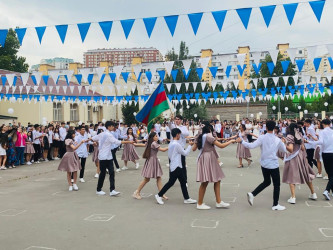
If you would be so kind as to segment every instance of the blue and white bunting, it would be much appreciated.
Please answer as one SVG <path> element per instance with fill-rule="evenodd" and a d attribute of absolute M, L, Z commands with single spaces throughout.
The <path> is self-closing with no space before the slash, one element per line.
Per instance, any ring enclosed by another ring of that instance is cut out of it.
<path fill-rule="evenodd" d="M 153 30 L 154 29 L 157 18 L 158 17 L 151 17 L 149 18 L 143 18 L 143 21 L 149 38 L 150 38 Z"/>
<path fill-rule="evenodd" d="M 246 30 L 248 27 L 248 25 L 252 10 L 252 8 L 244 8 L 240 9 L 236 9 L 236 11 L 243 24 Z"/>
<path fill-rule="evenodd" d="M 273 15 L 276 7 L 275 5 L 270 5 L 272 6 L 264 6 L 260 7 L 260 10 L 261 12 L 267 27 L 268 28 L 269 26 Z"/>
<path fill-rule="evenodd" d="M 180 16 L 176 15 L 172 15 L 174 16 L 165 16 L 164 18 L 170 32 L 173 37 L 174 35 L 175 29 L 177 24 L 178 18 Z"/>
<path fill-rule="evenodd" d="M 16 28 L 15 31 L 16 33 L 21 46 L 22 46 L 23 39 L 26 33 L 26 28 Z"/>
<path fill-rule="evenodd" d="M 5 46 L 6 36 L 7 38 L 8 30 L 6 29 L 0 29 L 0 44 L 3 48 Z"/>
<path fill-rule="evenodd" d="M 320 22 L 324 6 L 326 1 L 324 0 L 322 1 L 310 1 L 309 3 L 318 21 L 319 22 Z"/>
<path fill-rule="evenodd" d="M 87 34 L 89 30 L 91 23 L 80 23 L 78 24 L 77 24 L 80 34 L 82 42 L 82 44 L 85 40 Z"/>
<path fill-rule="evenodd" d="M 220 32 L 221 32 L 224 22 L 227 12 L 226 10 L 221 10 L 223 11 L 216 11 L 212 12 L 212 14 L 216 23 L 217 26 Z"/>
<path fill-rule="evenodd" d="M 122 20 L 120 21 L 126 38 L 127 40 L 130 33 L 132 28 L 135 21 L 135 19 L 128 19 L 126 20 Z"/>
<path fill-rule="evenodd" d="M 42 26 L 40 27 L 35 27 L 36 32 L 40 43 L 41 44 L 46 28 L 46 26 Z"/>
<path fill-rule="evenodd" d="M 280 61 L 283 71 L 284 75 L 288 69 L 290 62 L 291 61 Z"/>
<path fill-rule="evenodd" d="M 67 33 L 68 25 L 57 25 L 55 26 L 60 38 L 63 44 L 65 41 L 66 35 Z"/>
<path fill-rule="evenodd" d="M 296 11 L 297 7 L 298 7 L 298 3 L 292 3 L 288 4 L 283 4 L 284 9 L 288 20 L 290 25 L 292 24 Z"/>
<path fill-rule="evenodd" d="M 202 12 L 200 13 L 196 13 L 188 14 L 188 17 L 192 27 L 194 34 L 196 35 L 202 18 L 203 14 Z"/>
<path fill-rule="evenodd" d="M 102 21 L 104 22 L 99 22 L 99 25 L 102 30 L 105 37 L 108 42 L 110 35 L 113 23 L 113 21 Z"/>

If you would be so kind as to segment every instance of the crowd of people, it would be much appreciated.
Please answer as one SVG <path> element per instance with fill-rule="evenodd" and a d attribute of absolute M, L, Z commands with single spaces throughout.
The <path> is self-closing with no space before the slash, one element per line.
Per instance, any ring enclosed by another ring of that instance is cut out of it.
<path fill-rule="evenodd" d="M 60 160 L 58 169 L 66 172 L 69 191 L 78 191 L 77 179 L 83 184 L 86 161 L 90 153 L 93 162 L 96 166 L 95 178 L 98 178 L 96 194 L 101 196 L 107 194 L 102 190 L 106 174 L 109 174 L 110 190 L 110 196 L 115 196 L 120 194 L 115 187 L 115 172 L 125 171 L 130 167 L 128 163 L 133 162 L 136 169 L 140 169 L 139 158 L 136 147 L 145 147 L 143 157 L 145 161 L 141 174 L 143 179 L 133 194 L 134 199 L 142 200 L 141 191 L 151 178 L 156 179 L 158 193 L 155 196 L 157 203 L 163 205 L 168 198 L 165 193 L 179 180 L 185 204 L 197 204 L 197 209 L 211 209 L 204 202 L 204 197 L 208 183 L 214 183 L 214 189 L 217 208 L 225 208 L 231 205 L 221 200 L 221 180 L 225 177 L 217 148 L 224 148 L 237 142 L 236 157 L 239 161 L 238 168 L 244 168 L 243 160 L 247 161 L 248 167 L 252 163 L 250 150 L 260 146 L 261 154 L 260 162 L 264 181 L 256 188 L 247 194 L 249 204 L 253 205 L 255 197 L 273 182 L 274 189 L 272 210 L 284 210 L 285 206 L 279 205 L 280 184 L 279 157 L 283 162 L 284 166 L 282 176 L 282 182 L 289 185 L 291 195 L 287 203 L 296 204 L 295 185 L 300 184 L 307 184 L 310 190 L 309 199 L 317 200 L 312 181 L 315 177 L 329 180 L 323 194 L 325 200 L 331 200 L 330 193 L 333 189 L 333 138 L 332 121 L 328 119 L 318 120 L 305 119 L 263 120 L 252 120 L 245 118 L 240 121 L 226 121 L 220 122 L 219 120 L 203 121 L 184 120 L 180 114 L 168 120 L 157 121 L 148 133 L 147 126 L 134 124 L 128 125 L 118 121 L 99 122 L 98 124 L 81 124 L 76 127 L 64 122 L 51 122 L 46 126 L 37 124 L 24 126 L 19 123 L 0 126 L 0 170 L 12 169 L 20 165 L 38 164 L 44 161 Z M 187 189 L 188 185 L 186 161 L 186 156 L 195 150 L 199 150 L 196 181 L 201 183 L 198 193 L 198 200 L 191 199 Z M 162 183 L 163 172 L 158 157 L 159 151 L 164 152 L 168 151 L 169 179 L 163 187 Z M 121 149 L 124 165 L 120 167 L 117 156 Z M 323 161 L 326 175 L 321 170 Z M 317 167 L 317 173 L 315 173 L 313 166 Z"/>

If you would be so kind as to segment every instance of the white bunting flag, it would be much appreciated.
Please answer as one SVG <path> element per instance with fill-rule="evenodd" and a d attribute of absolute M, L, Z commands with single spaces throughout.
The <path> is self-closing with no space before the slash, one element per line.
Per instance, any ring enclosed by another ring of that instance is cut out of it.
<path fill-rule="evenodd" d="M 76 86 L 78 87 L 78 93 L 81 94 L 82 88 L 82 86 L 80 85 Z"/>
<path fill-rule="evenodd" d="M 290 76 L 284 76 L 282 77 L 285 84 L 286 85 L 287 85 L 289 77 Z"/>
<path fill-rule="evenodd" d="M 202 58 L 199 58 L 198 61 L 200 63 L 200 67 L 204 70 L 202 71 L 205 72 L 208 66 L 209 62 L 211 59 L 211 57 L 206 57 Z"/>
<path fill-rule="evenodd" d="M 272 77 L 273 81 L 275 85 L 276 86 L 279 80 L 279 77 Z"/>
<path fill-rule="evenodd" d="M 37 92 L 38 88 L 38 86 L 33 86 L 33 89 L 35 93 Z"/>
<path fill-rule="evenodd" d="M 187 74 L 190 68 L 192 61 L 192 59 L 187 59 L 185 60 L 181 60 L 183 64 L 184 69 L 186 73 Z"/>
<path fill-rule="evenodd" d="M 196 89 L 198 82 L 192 82 L 192 85 L 195 93 Z"/>
<path fill-rule="evenodd" d="M 209 98 L 210 103 L 213 104 L 214 100 L 214 98 Z"/>
<path fill-rule="evenodd" d="M 31 75 L 35 75 L 34 76 L 36 80 L 38 86 L 39 85 L 41 80 L 42 74 L 42 72 L 35 72 Z"/>
<path fill-rule="evenodd" d="M 253 60 L 256 65 L 258 65 L 260 63 L 261 53 L 262 52 L 253 52 L 252 54 L 251 52 Z"/>
<path fill-rule="evenodd" d="M 184 85 L 185 83 L 185 87 L 186 91 L 188 91 L 189 83 L 190 82 L 185 82 Z"/>
<path fill-rule="evenodd" d="M 316 59 L 317 53 L 317 46 L 310 46 L 308 47 L 307 48 L 307 52 L 308 54 L 307 59 L 310 61 L 314 59 L 315 57 Z"/>
<path fill-rule="evenodd" d="M 79 74 L 83 75 L 82 76 L 82 82 L 86 83 L 88 81 L 88 77 L 90 73 L 90 68 L 82 68 L 80 69 L 79 70 Z"/>
<path fill-rule="evenodd" d="M 20 73 L 21 77 L 23 85 L 24 86 L 26 86 L 27 83 L 29 78 L 29 73 L 21 73 L 21 75 Z"/>
<path fill-rule="evenodd" d="M 251 84 L 249 82 L 247 78 L 245 78 L 244 81 L 244 88 L 248 89 L 249 87 L 250 89 Z M 249 85 L 249 86 L 248 87 L 248 85 Z"/>
<path fill-rule="evenodd" d="M 69 86 L 69 87 L 71 94 L 73 94 L 74 88 L 76 86 L 71 86 L 73 85 Z"/>
<path fill-rule="evenodd" d="M 296 55 L 296 54 L 298 50 L 297 48 L 288 48 L 287 50 L 289 57 L 291 61 L 291 63 L 295 63 L 294 62 Z"/>
<path fill-rule="evenodd" d="M 295 75 L 293 76 L 292 77 L 295 85 L 299 84 L 298 83 L 298 75 Z"/>
<path fill-rule="evenodd" d="M 267 86 L 267 84 L 268 78 L 262 78 L 265 89 Z"/>
<path fill-rule="evenodd" d="M 74 70 L 65 70 L 64 73 L 64 75 L 66 75 L 68 82 L 69 83 L 70 82 L 72 77 L 74 73 Z"/>
<path fill-rule="evenodd" d="M 113 68 L 113 72 L 116 73 L 116 78 L 118 79 L 124 67 L 123 65 L 118 65 L 120 66 L 114 66 Z"/>
<path fill-rule="evenodd" d="M 14 77 L 17 75 L 13 74 L 6 74 L 6 76 L 9 86 L 12 86 L 14 82 Z"/>
<path fill-rule="evenodd" d="M 179 93 L 181 87 L 181 83 L 175 83 L 176 88 Z"/>
<path fill-rule="evenodd" d="M 105 67 L 98 67 L 94 69 L 96 70 L 95 71 L 98 77 L 99 81 L 100 81 L 104 73 L 105 69 Z"/>
<path fill-rule="evenodd" d="M 330 83 L 331 82 L 332 74 L 332 73 L 327 72 L 326 71 L 325 76 L 327 79 L 327 83 Z"/>
<path fill-rule="evenodd" d="M 236 80 L 233 80 L 233 82 L 235 89 L 237 89 L 239 84 L 239 80 L 238 79 L 234 79 Z"/>
<path fill-rule="evenodd" d="M 91 86 L 92 90 L 93 94 L 94 94 L 96 90 L 96 86 L 94 85 Z"/>
<path fill-rule="evenodd" d="M 222 81 L 222 85 L 225 92 L 226 91 L 228 87 L 228 82 L 226 81 Z"/>
<path fill-rule="evenodd" d="M 22 93 L 22 91 L 24 86 L 19 86 L 19 91 L 21 95 Z M 1 93 L 1 88 L 0 91 Z"/>
<path fill-rule="evenodd" d="M 142 64 L 136 64 L 134 65 L 133 66 L 133 71 L 136 77 L 137 80 L 142 69 Z"/>
<path fill-rule="evenodd" d="M 42 93 L 45 93 L 46 91 L 46 86 L 42 86 Z"/>
<path fill-rule="evenodd" d="M 243 66 L 244 64 L 245 59 L 246 57 L 246 53 L 240 53 L 242 54 L 237 54 L 237 59 L 240 65 Z"/>
<path fill-rule="evenodd" d="M 316 79 L 317 83 L 320 83 L 321 81 L 321 74 L 319 73 L 317 74 L 315 74 Z"/>
<path fill-rule="evenodd" d="M 168 92 L 170 92 L 172 84 L 171 83 L 167 83 L 166 86 L 168 90 Z"/>
<path fill-rule="evenodd" d="M 309 75 L 303 75 L 302 78 L 304 84 L 309 84 L 311 79 L 311 76 Z"/>
<path fill-rule="evenodd" d="M 211 83 L 211 84 L 213 91 L 215 90 L 217 83 L 216 79 L 215 81 L 214 79 Z"/>
<path fill-rule="evenodd" d="M 16 86 L 12 86 L 12 94 L 14 94 L 16 89 Z"/>
<path fill-rule="evenodd" d="M 60 86 L 55 86 L 57 94 L 59 94 L 59 92 Z"/>
<path fill-rule="evenodd" d="M 49 86 L 49 92 L 51 95 L 54 87 L 54 86 Z"/>
<path fill-rule="evenodd" d="M 252 78 L 252 81 L 254 85 L 255 89 L 257 89 L 258 82 L 258 78 L 254 78 L 253 80 Z"/>
<path fill-rule="evenodd" d="M 65 95 L 67 92 L 67 86 L 62 86 L 62 88 Z"/>
<path fill-rule="evenodd" d="M 26 90 L 27 94 L 30 92 L 31 86 L 26 86 Z"/>
<path fill-rule="evenodd" d="M 277 61 L 279 50 L 274 49 L 272 50 L 268 50 L 272 59 L 272 60 L 275 66 Z"/>
<path fill-rule="evenodd" d="M 60 71 L 58 70 L 52 70 L 48 71 L 48 73 L 52 78 L 55 84 L 57 83 L 58 78 L 60 74 Z"/>
<path fill-rule="evenodd" d="M 201 82 L 202 91 L 204 91 L 204 90 L 206 86 L 206 82 Z"/>
<path fill-rule="evenodd" d="M 169 74 L 169 76 L 171 76 L 171 72 L 174 64 L 174 61 L 167 61 L 163 63 L 167 74 Z"/>

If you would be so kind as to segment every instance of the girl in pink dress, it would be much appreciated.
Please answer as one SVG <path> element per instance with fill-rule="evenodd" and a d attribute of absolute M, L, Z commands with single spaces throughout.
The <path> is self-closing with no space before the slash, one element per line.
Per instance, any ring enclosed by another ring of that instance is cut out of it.
<path fill-rule="evenodd" d="M 122 170 L 126 170 L 128 169 L 127 165 L 128 161 L 132 161 L 136 165 L 136 169 L 140 168 L 139 167 L 139 162 L 136 162 L 136 160 L 139 160 L 139 157 L 135 149 L 135 145 L 131 144 L 127 143 L 129 144 L 124 144 L 124 147 L 122 156 L 122 160 L 124 160 L 124 165 L 125 165 L 122 169 Z M 133 130 L 130 126 L 127 131 L 127 138 L 123 140 L 126 141 L 134 141 L 135 144 L 137 141 L 135 135 L 133 134 Z"/>
<path fill-rule="evenodd" d="M 75 151 L 78 148 L 84 143 L 88 141 L 89 140 L 83 140 L 78 144 L 76 145 L 74 144 L 75 132 L 74 130 L 69 130 L 65 138 L 66 152 L 61 160 L 60 164 L 59 165 L 58 170 L 65 171 L 67 172 L 67 178 L 69 186 L 69 191 L 73 191 L 73 188 L 76 192 L 78 189 L 78 187 L 76 183 L 77 179 L 77 171 L 81 170 L 81 166 L 79 157 Z M 73 174 L 73 178 L 74 182 L 72 186 L 71 178 L 72 172 Z"/>
<path fill-rule="evenodd" d="M 316 200 L 317 196 L 314 191 L 312 181 L 315 177 L 315 174 L 309 164 L 306 157 L 306 153 L 303 140 L 303 136 L 299 131 L 296 123 L 291 123 L 287 130 L 288 134 L 286 138 L 286 147 L 288 152 L 286 155 L 284 160 L 285 162 L 282 180 L 283 183 L 289 184 L 291 192 L 291 197 L 287 200 L 291 204 L 296 204 L 295 187 L 296 184 L 307 184 L 310 190 L 311 194 L 309 195 L 309 199 Z"/>
<path fill-rule="evenodd" d="M 197 205 L 197 209 L 210 209 L 210 207 L 204 204 L 203 201 L 206 190 L 208 183 L 213 182 L 214 184 L 214 189 L 216 200 L 216 208 L 225 208 L 230 206 L 231 204 L 225 203 L 221 200 L 220 191 L 220 184 L 221 180 L 225 177 L 223 172 L 218 162 L 218 155 L 216 151 L 215 146 L 220 148 L 224 148 L 236 141 L 233 139 L 225 143 L 221 143 L 212 135 L 213 127 L 207 122 L 202 129 L 202 133 L 198 137 L 195 143 L 192 148 L 194 150 L 199 149 L 200 151 L 197 163 L 197 182 L 201 182 L 199 190 L 199 196 Z"/>
<path fill-rule="evenodd" d="M 163 172 L 159 161 L 157 157 L 158 150 L 159 151 L 165 152 L 169 149 L 167 148 L 161 148 L 159 144 L 158 143 L 159 138 L 156 132 L 152 132 L 149 136 L 145 151 L 144 150 L 143 156 L 146 160 L 141 174 L 144 178 L 140 184 L 137 190 L 134 192 L 133 197 L 136 199 L 140 199 L 142 198 L 140 194 L 140 193 L 143 188 L 150 180 L 150 178 L 155 178 L 156 180 L 157 187 L 159 191 L 161 190 L 162 186 L 161 176 L 163 175 Z"/>

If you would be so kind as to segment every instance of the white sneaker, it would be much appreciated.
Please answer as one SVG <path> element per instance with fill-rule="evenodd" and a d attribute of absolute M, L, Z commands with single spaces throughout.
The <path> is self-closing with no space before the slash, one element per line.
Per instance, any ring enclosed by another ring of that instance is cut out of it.
<path fill-rule="evenodd" d="M 81 183 L 85 183 L 85 180 L 83 178 L 79 178 L 81 179 L 79 180 Z"/>
<path fill-rule="evenodd" d="M 50 160 L 46 159 L 43 161 L 47 162 Z"/>
<path fill-rule="evenodd" d="M 74 179 L 71 179 L 71 182 L 74 183 Z"/>
<path fill-rule="evenodd" d="M 291 197 L 287 200 L 288 202 L 288 203 L 292 204 L 296 204 L 296 198 L 294 197 L 295 198 Z"/>
<path fill-rule="evenodd" d="M 329 193 L 326 189 L 323 193 L 323 197 L 324 196 L 326 200 L 330 200 Z"/>
<path fill-rule="evenodd" d="M 39 164 L 41 163 L 38 161 L 34 163 Z"/>
<path fill-rule="evenodd" d="M 223 164 L 223 162 L 219 162 L 219 166 L 222 166 Z"/>
<path fill-rule="evenodd" d="M 120 194 L 121 193 L 115 190 L 114 190 L 110 192 L 110 196 L 116 196 Z"/>
<path fill-rule="evenodd" d="M 69 186 L 69 191 L 73 191 L 73 186 Z"/>
<path fill-rule="evenodd" d="M 163 198 L 158 195 L 155 195 L 155 198 L 158 204 L 163 205 L 164 203 L 162 199 Z"/>
<path fill-rule="evenodd" d="M 328 180 L 328 176 L 324 176 L 323 178 L 324 180 Z"/>
<path fill-rule="evenodd" d="M 197 201 L 193 199 L 189 198 L 190 199 L 184 200 L 184 204 L 193 204 L 197 203 Z"/>
<path fill-rule="evenodd" d="M 211 208 L 212 207 L 210 207 L 207 205 L 203 203 L 202 205 L 198 205 L 197 203 L 197 209 L 202 210 L 207 210 Z"/>
<path fill-rule="evenodd" d="M 101 190 L 102 191 L 96 191 L 96 194 L 99 195 L 105 195 L 106 193 L 105 192 Z"/>
<path fill-rule="evenodd" d="M 166 166 L 169 167 L 171 165 L 167 163 Z"/>
<path fill-rule="evenodd" d="M 278 204 L 278 205 L 272 207 L 273 212 L 275 210 L 282 211 L 286 209 L 286 207 L 282 206 Z"/>
<path fill-rule="evenodd" d="M 78 184 L 73 184 L 73 187 L 74 191 L 78 191 L 79 189 L 77 185 Z"/>
<path fill-rule="evenodd" d="M 55 157 L 54 160 L 59 160 L 61 158 Z"/>
<path fill-rule="evenodd" d="M 29 161 L 28 160 L 27 165 L 31 165 L 33 164 Z"/>
<path fill-rule="evenodd" d="M 96 173 L 94 177 L 95 178 L 99 178 L 99 174 Z"/>
<path fill-rule="evenodd" d="M 188 183 L 186 183 L 186 187 L 188 188 Z"/>
<path fill-rule="evenodd" d="M 123 168 L 122 166 L 122 170 L 128 170 L 128 167 L 124 166 Z"/>
<path fill-rule="evenodd" d="M 136 169 L 139 169 L 139 163 L 136 163 Z"/>
<path fill-rule="evenodd" d="M 309 195 L 309 199 L 316 200 L 317 200 L 317 196 L 316 193 L 311 194 Z"/>
<path fill-rule="evenodd" d="M 6 170 L 7 168 L 4 166 L 3 165 L 0 169 L 2 170 Z"/>
<path fill-rule="evenodd" d="M 222 201 L 220 203 L 216 203 L 216 208 L 226 208 L 230 206 L 230 204 L 228 203 L 226 203 Z"/>
<path fill-rule="evenodd" d="M 254 195 L 250 192 L 247 193 L 248 202 L 252 207 L 253 205 L 254 199 Z"/>
<path fill-rule="evenodd" d="M 119 168 L 115 170 L 117 171 L 115 172 L 120 173 L 121 171 L 121 169 Z"/>
<path fill-rule="evenodd" d="M 322 178 L 323 177 L 322 174 L 317 173 L 316 176 L 316 178 Z"/>

